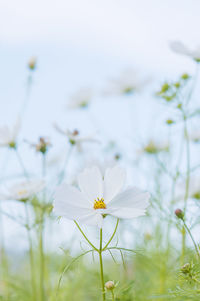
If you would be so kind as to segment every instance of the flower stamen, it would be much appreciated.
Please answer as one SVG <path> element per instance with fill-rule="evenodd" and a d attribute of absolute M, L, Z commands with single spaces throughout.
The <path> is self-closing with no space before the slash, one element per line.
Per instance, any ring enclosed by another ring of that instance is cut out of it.
<path fill-rule="evenodd" d="M 94 207 L 92 207 L 96 210 L 97 209 L 106 209 L 106 203 L 105 205 L 104 200 L 102 197 L 101 199 L 97 198 L 98 199 L 95 199 L 94 203 Z"/>

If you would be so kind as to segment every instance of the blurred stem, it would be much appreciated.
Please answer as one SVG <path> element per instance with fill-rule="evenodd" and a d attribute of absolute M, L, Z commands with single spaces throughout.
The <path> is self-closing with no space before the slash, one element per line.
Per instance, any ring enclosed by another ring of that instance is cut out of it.
<path fill-rule="evenodd" d="M 190 237 L 194 245 L 198 258 L 200 259 L 200 252 L 198 247 L 196 243 L 190 230 L 184 220 L 183 221 L 184 226 Z"/>
<path fill-rule="evenodd" d="M 34 262 L 33 247 L 32 242 L 30 229 L 29 220 L 28 204 L 26 203 L 25 202 L 25 207 L 26 221 L 27 225 L 26 226 L 28 239 L 29 245 L 29 254 L 30 266 L 31 282 L 32 286 L 33 300 L 36 301 L 36 290 L 35 277 Z"/>
<path fill-rule="evenodd" d="M 185 250 L 186 236 L 185 229 L 183 226 L 181 230 L 182 238 L 182 248 L 181 252 L 180 265 L 182 266 L 184 264 Z"/>
<path fill-rule="evenodd" d="M 100 230 L 100 243 L 99 254 L 100 270 L 101 285 L 102 289 L 102 300 L 104 301 L 106 300 L 105 295 L 104 277 L 103 268 L 102 252 L 103 251 L 102 248 L 102 227 Z"/>
<path fill-rule="evenodd" d="M 46 175 L 46 154 L 44 154 L 46 153 L 42 154 L 42 176 L 45 177 Z"/>
<path fill-rule="evenodd" d="M 184 202 L 184 214 L 185 214 L 187 207 L 187 202 L 189 193 L 190 177 L 190 152 L 189 137 L 187 127 L 187 120 L 185 116 L 184 118 L 184 133 L 186 141 L 186 152 L 187 168 L 186 177 L 186 181 L 185 185 L 186 185 L 185 191 Z"/>
<path fill-rule="evenodd" d="M 70 145 L 70 147 L 67 153 L 66 158 L 64 162 L 64 164 L 59 176 L 58 185 L 61 184 L 65 176 L 67 164 L 68 164 L 70 157 L 72 153 L 73 147 L 73 145 Z"/>
<path fill-rule="evenodd" d="M 112 301 L 115 301 L 114 293 L 112 289 L 111 291 L 112 295 Z"/>
<path fill-rule="evenodd" d="M 41 210 L 40 222 L 39 233 L 39 244 L 40 262 L 40 287 L 41 301 L 44 301 L 45 299 L 44 279 L 45 275 L 45 265 L 44 248 L 44 242 L 43 238 L 44 230 L 44 216 L 42 208 Z"/>
<path fill-rule="evenodd" d="M 23 102 L 21 110 L 21 120 L 24 114 L 28 103 L 30 98 L 32 85 L 33 81 L 32 71 L 31 71 L 28 76 L 27 80 L 26 89 L 24 102 Z"/>
<path fill-rule="evenodd" d="M 27 202 L 25 202 L 25 206 L 26 222 L 26 226 L 28 239 L 29 245 L 29 255 L 31 275 L 31 282 L 32 286 L 33 300 L 36 301 L 36 290 L 35 275 L 34 256 L 33 251 L 33 247 L 31 235 L 30 224 L 30 219 L 28 210 L 28 206 Z M 23 163 L 23 161 L 17 149 L 15 149 L 15 152 L 17 156 L 19 163 L 24 173 L 24 175 L 28 180 L 29 178 L 29 176 Z"/>
<path fill-rule="evenodd" d="M 41 301 L 44 301 L 45 299 L 45 287 L 44 283 L 45 275 L 45 265 L 44 246 L 44 211 L 42 206 L 40 209 L 41 211 L 40 216 L 39 235 L 39 245 L 40 263 L 40 295 Z M 46 153 L 42 154 L 42 175 L 45 179 L 46 173 Z M 45 202 L 46 194 L 46 189 L 44 189 L 43 200 L 43 202 Z"/>
<path fill-rule="evenodd" d="M 186 178 L 185 187 L 184 204 L 184 217 L 187 209 L 187 202 L 189 193 L 190 177 L 190 148 L 188 131 L 187 126 L 187 118 L 183 111 L 184 127 L 184 133 L 186 141 L 186 159 L 187 165 Z M 184 261 L 185 251 L 186 239 L 185 235 L 186 235 L 184 227 L 181 232 L 182 234 L 182 248 L 181 261 L 181 265 Z"/>
<path fill-rule="evenodd" d="M 17 149 L 15 149 L 15 152 L 18 159 L 20 165 L 25 177 L 26 177 L 28 180 L 29 176 L 27 172 L 22 159 Z"/>

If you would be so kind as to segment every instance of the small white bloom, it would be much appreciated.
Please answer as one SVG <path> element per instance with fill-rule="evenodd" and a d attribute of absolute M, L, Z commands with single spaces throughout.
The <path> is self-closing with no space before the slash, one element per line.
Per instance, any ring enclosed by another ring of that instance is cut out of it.
<path fill-rule="evenodd" d="M 68 108 L 72 109 L 83 108 L 88 107 L 88 106 L 91 102 L 93 94 L 91 89 L 87 88 L 82 88 L 73 95 L 71 97 L 68 103 Z"/>
<path fill-rule="evenodd" d="M 189 139 L 194 142 L 196 143 L 200 142 L 200 130 L 196 130 L 196 131 L 190 133 L 189 135 Z"/>
<path fill-rule="evenodd" d="M 156 154 L 162 152 L 168 152 L 169 150 L 169 143 L 167 141 L 163 142 L 154 141 L 152 138 L 139 152 L 139 154 L 145 153 L 152 154 Z"/>
<path fill-rule="evenodd" d="M 78 181 L 79 189 L 69 185 L 63 184 L 56 189 L 54 204 L 54 211 L 58 216 L 62 216 L 72 220 L 77 220 L 78 222 L 90 225 L 98 225 L 101 229 L 103 222 L 103 218 L 107 215 L 111 215 L 115 217 L 128 219 L 140 216 L 145 215 L 145 210 L 149 203 L 149 193 L 144 192 L 137 188 L 129 188 L 123 190 L 126 175 L 124 169 L 117 166 L 107 169 L 104 178 L 96 165 L 91 168 L 86 168 L 78 177 Z"/>
<path fill-rule="evenodd" d="M 8 126 L 4 126 L 0 127 L 0 146 L 4 146 L 14 148 L 16 147 L 16 143 L 17 137 L 19 133 L 21 123 L 19 117 L 16 122 L 13 127 L 14 128 L 9 128 Z"/>
<path fill-rule="evenodd" d="M 65 130 L 61 129 L 56 123 L 54 126 L 57 131 L 61 134 L 67 137 L 71 145 L 76 145 L 76 146 L 79 151 L 82 151 L 82 144 L 86 143 L 87 142 L 92 143 L 96 142 L 96 143 L 100 142 L 98 140 L 94 138 L 94 135 L 82 136 L 80 134 L 78 130 L 71 131 L 67 129 Z"/>
<path fill-rule="evenodd" d="M 4 191 L 1 193 L 0 198 L 4 200 L 14 200 L 23 201 L 27 200 L 32 197 L 37 193 L 38 193 L 44 189 L 45 185 L 44 181 L 42 180 L 29 180 L 31 181 L 26 181 L 13 184 L 9 187 L 6 190 L 4 187 Z"/>
<path fill-rule="evenodd" d="M 191 177 L 189 183 L 188 198 L 193 199 L 200 199 L 200 176 L 198 175 Z M 178 183 L 175 195 L 175 201 L 183 201 L 185 196 L 186 184 L 186 179 L 183 181 L 181 181 Z"/>
<path fill-rule="evenodd" d="M 134 70 L 127 70 L 123 72 L 122 72 L 118 79 L 114 79 L 110 82 L 110 86 L 107 89 L 105 93 L 109 95 L 126 95 L 141 91 L 144 86 L 150 81 L 146 79 L 141 79 L 138 74 L 138 71 Z"/>
<path fill-rule="evenodd" d="M 175 52 L 179 54 L 188 56 L 195 60 L 196 62 L 200 62 L 200 45 L 193 49 L 192 49 L 188 47 L 183 43 L 179 41 L 172 41 L 170 44 L 170 48 Z"/>

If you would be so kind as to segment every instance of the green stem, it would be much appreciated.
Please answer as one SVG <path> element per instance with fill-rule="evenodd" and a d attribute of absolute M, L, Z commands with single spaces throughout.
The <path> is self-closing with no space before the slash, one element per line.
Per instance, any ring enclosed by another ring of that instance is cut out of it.
<path fill-rule="evenodd" d="M 86 240 L 95 251 L 99 252 L 99 251 L 90 241 L 84 233 L 76 221 L 74 220 L 75 223 L 81 233 Z"/>
<path fill-rule="evenodd" d="M 40 261 L 40 291 L 41 301 L 44 301 L 45 299 L 44 281 L 45 267 L 44 249 L 43 238 L 43 230 L 44 222 L 43 217 L 43 213 L 42 211 L 41 217 L 39 233 L 39 243 Z"/>
<path fill-rule="evenodd" d="M 184 113 L 183 112 L 184 124 L 184 133 L 186 141 L 186 154 L 187 166 L 186 179 L 185 188 L 184 205 L 184 215 L 185 215 L 187 207 L 187 202 L 189 194 L 190 178 L 190 151 L 189 138 L 187 126 L 187 119 Z M 186 241 L 185 236 L 185 231 L 183 231 L 185 229 L 182 229 L 182 252 L 181 259 L 182 257 L 182 263 L 184 262 L 185 248 Z"/>
<path fill-rule="evenodd" d="M 26 91 L 25 94 L 25 98 L 22 105 L 21 110 L 20 116 L 21 114 L 21 120 L 22 118 L 23 117 L 26 110 L 26 108 L 30 98 L 32 85 L 33 81 L 32 72 L 32 70 L 28 76 L 27 81 Z"/>
<path fill-rule="evenodd" d="M 198 247 L 196 243 L 190 230 L 186 224 L 184 220 L 183 221 L 184 226 L 190 237 L 194 245 L 198 258 L 200 259 L 200 252 Z"/>
<path fill-rule="evenodd" d="M 180 261 L 181 267 L 184 263 L 185 252 L 186 238 L 186 234 L 185 229 L 183 226 L 181 230 L 182 238 L 182 248 Z"/>
<path fill-rule="evenodd" d="M 112 301 L 115 301 L 114 293 L 112 289 L 111 291 L 112 295 Z"/>
<path fill-rule="evenodd" d="M 102 227 L 100 230 L 100 243 L 99 254 L 100 270 L 101 285 L 102 289 L 102 300 L 104 301 L 106 300 L 105 293 L 104 278 L 103 267 L 102 252 L 103 251 L 102 248 Z"/>
<path fill-rule="evenodd" d="M 117 219 L 117 222 L 113 233 L 107 244 L 106 244 L 102 250 L 103 251 L 105 251 L 107 248 L 109 244 L 110 244 L 114 237 L 116 233 L 118 227 L 119 221 L 119 219 Z"/>

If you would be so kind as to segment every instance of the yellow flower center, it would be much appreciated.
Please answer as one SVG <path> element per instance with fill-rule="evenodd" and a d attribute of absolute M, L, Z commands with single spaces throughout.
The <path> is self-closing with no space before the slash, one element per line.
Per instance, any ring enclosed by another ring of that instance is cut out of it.
<path fill-rule="evenodd" d="M 18 195 L 21 196 L 27 193 L 27 190 L 23 189 L 25 190 L 22 190 L 18 191 Z"/>
<path fill-rule="evenodd" d="M 97 198 L 94 202 L 94 207 L 95 211 L 97 209 L 106 209 L 106 203 L 105 205 L 104 200 L 102 197 L 101 199 Z"/>

